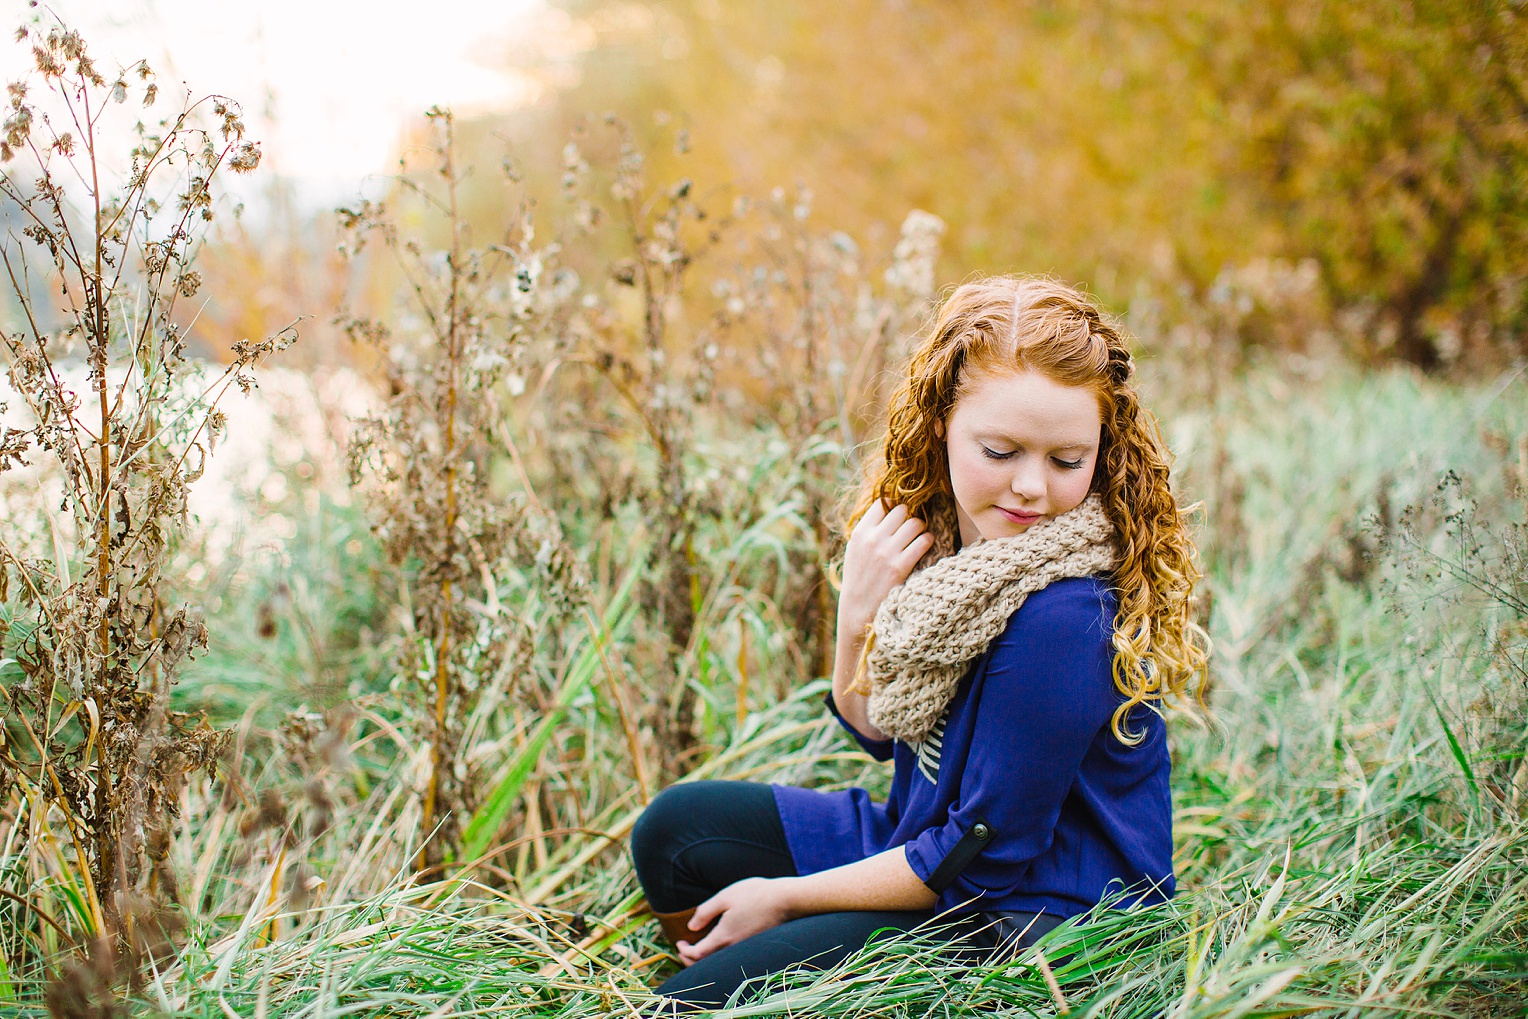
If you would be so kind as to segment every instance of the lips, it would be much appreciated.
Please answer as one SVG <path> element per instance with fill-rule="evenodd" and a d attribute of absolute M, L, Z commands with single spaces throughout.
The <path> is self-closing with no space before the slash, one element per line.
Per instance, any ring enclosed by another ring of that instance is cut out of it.
<path fill-rule="evenodd" d="M 1041 513 L 1025 513 L 1011 510 L 998 506 L 994 507 L 1011 523 L 1020 526 L 1029 526 L 1037 523 L 1045 517 Z"/>

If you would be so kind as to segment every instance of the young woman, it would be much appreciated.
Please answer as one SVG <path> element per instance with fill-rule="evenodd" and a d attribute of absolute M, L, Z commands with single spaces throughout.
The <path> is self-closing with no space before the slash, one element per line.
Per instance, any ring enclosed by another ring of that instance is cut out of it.
<path fill-rule="evenodd" d="M 826 706 L 868 753 L 896 767 L 888 802 L 876 804 L 861 788 L 831 793 L 738 782 L 698 782 L 673 786 L 654 800 L 633 831 L 632 848 L 639 879 L 686 967 L 658 992 L 693 1007 L 719 1007 L 742 983 L 794 964 L 832 966 L 881 929 L 910 930 L 940 915 L 941 933 L 976 951 L 1020 949 L 1110 894 L 1121 907 L 1173 895 L 1169 758 L 1160 706 L 1185 695 L 1205 669 L 1208 644 L 1190 617 L 1190 588 L 1199 575 L 1185 522 L 1169 486 L 1167 451 L 1130 383 L 1133 367 L 1125 339 L 1083 293 L 1050 279 L 1004 276 L 961 285 L 945 302 L 892 399 L 882 453 L 856 500 L 843 564 L 833 687 Z"/>

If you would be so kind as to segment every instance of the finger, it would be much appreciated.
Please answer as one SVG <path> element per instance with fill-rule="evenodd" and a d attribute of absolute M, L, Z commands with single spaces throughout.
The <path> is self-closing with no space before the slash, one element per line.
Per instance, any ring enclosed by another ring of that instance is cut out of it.
<path fill-rule="evenodd" d="M 885 517 L 887 508 L 881 499 L 876 499 L 871 502 L 866 511 L 862 516 L 862 520 L 868 521 L 873 525 L 881 520 Z"/>
<path fill-rule="evenodd" d="M 882 522 L 884 527 L 894 531 L 898 527 L 910 516 L 909 510 L 905 504 L 899 503 L 887 512 Z"/>
<path fill-rule="evenodd" d="M 934 537 L 931 532 L 925 532 L 909 543 L 898 558 L 899 565 L 909 570 L 933 547 Z"/>
<path fill-rule="evenodd" d="M 715 929 L 704 938 L 689 948 L 689 957 L 692 963 L 704 958 L 713 952 L 727 946 L 728 943 Z"/>
<path fill-rule="evenodd" d="M 713 920 L 727 909 L 719 894 L 707 900 L 697 907 L 695 912 L 687 924 L 688 928 L 693 931 L 703 931 Z"/>
<path fill-rule="evenodd" d="M 909 517 L 893 532 L 893 542 L 895 547 L 904 548 L 918 536 L 927 530 L 925 523 L 921 519 L 914 517 Z"/>
<path fill-rule="evenodd" d="M 709 950 L 701 951 L 698 943 L 680 942 L 676 945 L 680 959 L 687 966 L 692 965 L 708 954 Z"/>

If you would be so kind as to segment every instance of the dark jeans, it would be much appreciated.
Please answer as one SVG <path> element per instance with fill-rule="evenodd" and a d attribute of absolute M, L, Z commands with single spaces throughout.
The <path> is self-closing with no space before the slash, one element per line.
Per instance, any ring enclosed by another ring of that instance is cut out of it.
<path fill-rule="evenodd" d="M 631 843 L 634 866 L 652 909 L 671 914 L 695 907 L 728 885 L 748 877 L 796 876 L 772 790 L 766 785 L 743 782 L 701 781 L 672 786 L 655 798 L 633 828 Z M 721 1007 L 741 984 L 796 964 L 828 969 L 865 945 L 878 931 L 907 932 L 936 918 L 934 910 L 830 912 L 791 921 L 720 950 L 676 974 L 657 989 L 658 993 L 697 1008 Z M 1043 913 L 970 914 L 939 918 L 937 936 L 956 942 L 952 947 L 964 961 L 975 962 L 997 950 L 1024 949 L 1063 921 Z"/>

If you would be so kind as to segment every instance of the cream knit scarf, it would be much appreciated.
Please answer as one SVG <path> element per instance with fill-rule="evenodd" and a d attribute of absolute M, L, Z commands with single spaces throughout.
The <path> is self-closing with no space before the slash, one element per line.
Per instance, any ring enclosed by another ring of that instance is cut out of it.
<path fill-rule="evenodd" d="M 876 614 L 859 687 L 869 684 L 868 719 L 879 731 L 910 744 L 920 744 L 939 722 L 970 663 L 983 654 L 1029 595 L 1062 578 L 1080 578 L 1111 570 L 1116 564 L 1115 532 L 1096 493 L 1090 495 L 1076 508 L 1009 538 L 980 542 L 944 558 L 918 572 L 888 594 Z"/>

